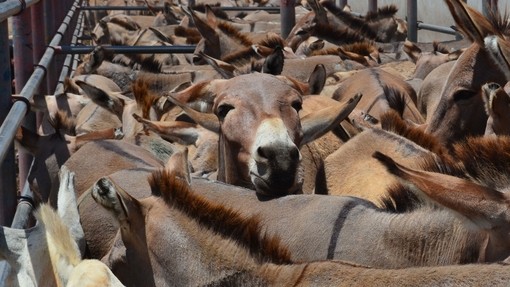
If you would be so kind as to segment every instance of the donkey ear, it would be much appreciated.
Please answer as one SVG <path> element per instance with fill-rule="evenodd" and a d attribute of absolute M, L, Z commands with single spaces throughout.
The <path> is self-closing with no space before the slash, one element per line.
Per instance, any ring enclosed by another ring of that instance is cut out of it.
<path fill-rule="evenodd" d="M 477 11 L 473 8 L 469 6 L 461 0 L 445 0 L 453 17 L 458 27 L 463 33 L 467 37 L 472 41 L 482 45 L 484 44 L 484 37 L 491 35 L 497 35 L 499 34 L 495 28 L 492 25 L 481 13 Z"/>
<path fill-rule="evenodd" d="M 152 121 L 145 119 L 141 117 L 134 113 L 133 116 L 136 120 L 144 125 L 144 127 L 156 133 L 166 140 L 179 143 L 185 145 L 194 145 L 199 136 L 196 124 L 180 121 Z"/>
<path fill-rule="evenodd" d="M 236 67 L 228 63 L 214 58 L 210 56 L 202 52 L 204 51 L 199 51 L 197 54 L 201 57 L 221 75 L 224 79 L 228 79 L 233 78 L 238 70 Z"/>
<path fill-rule="evenodd" d="M 198 124 L 207 129 L 213 132 L 218 133 L 220 132 L 220 124 L 217 116 L 211 113 L 205 113 L 199 112 L 195 110 L 180 102 L 171 96 L 168 96 L 169 101 L 178 106 L 192 119 Z"/>
<path fill-rule="evenodd" d="M 177 176 L 184 180 L 190 185 L 191 183 L 191 171 L 190 164 L 188 158 L 188 148 L 184 147 L 182 150 L 178 151 L 171 155 L 169 159 L 165 165 L 165 169 L 166 169 Z"/>
<path fill-rule="evenodd" d="M 326 79 L 326 70 L 323 64 L 317 64 L 310 76 L 308 81 L 309 85 L 309 94 L 313 95 L 318 94 L 320 94 L 323 89 L 325 85 Z"/>
<path fill-rule="evenodd" d="M 423 197 L 427 200 L 441 205 L 460 214 L 482 228 L 492 229 L 509 223 L 510 213 L 508 202 L 510 198 L 505 194 L 464 179 L 444 174 L 417 170 L 405 167 L 397 163 L 389 157 L 379 152 L 375 152 L 373 156 L 381 162 L 389 172 L 398 177 L 405 185 L 410 187 L 419 196 Z"/>
<path fill-rule="evenodd" d="M 303 139 L 301 145 L 307 144 L 323 135 L 332 129 L 348 116 L 358 103 L 361 98 L 361 94 L 357 94 L 346 102 L 337 104 L 337 105 L 320 110 L 306 115 L 301 119 L 301 123 L 303 132 Z"/>
<path fill-rule="evenodd" d="M 70 233 L 74 240 L 78 245 L 81 254 L 83 255 L 85 250 L 85 241 L 83 228 L 80 223 L 80 219 L 78 211 L 77 201 L 75 193 L 75 173 L 70 171 L 64 164 L 59 171 L 59 178 L 60 184 L 59 186 L 57 203 L 58 209 L 58 214 L 69 229 Z"/>
<path fill-rule="evenodd" d="M 274 49 L 274 50 L 264 61 L 262 69 L 262 73 L 265 73 L 275 75 L 279 75 L 282 73 L 284 65 L 284 56 L 282 47 L 278 46 Z"/>
<path fill-rule="evenodd" d="M 129 218 L 135 213 L 140 211 L 140 204 L 137 199 L 134 198 L 121 188 L 116 185 L 112 180 L 107 177 L 102 177 L 92 186 L 92 196 L 95 201 L 113 214 L 119 222 L 122 228 L 129 228 Z"/>
<path fill-rule="evenodd" d="M 110 111 L 115 114 L 121 119 L 125 103 L 124 99 L 120 98 L 112 93 L 103 90 L 86 82 L 77 79 L 76 83 L 94 103 Z"/>

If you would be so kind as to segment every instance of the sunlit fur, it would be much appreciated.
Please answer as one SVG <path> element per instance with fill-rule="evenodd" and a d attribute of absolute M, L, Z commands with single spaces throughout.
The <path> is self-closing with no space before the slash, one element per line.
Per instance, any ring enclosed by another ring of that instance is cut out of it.
<path fill-rule="evenodd" d="M 57 280 L 57 286 L 76 286 L 79 281 L 81 286 L 123 286 L 120 282 L 104 264 L 97 260 L 88 260 L 82 261 L 78 247 L 71 235 L 68 228 L 57 213 L 48 205 L 42 204 L 35 213 L 35 216 L 45 229 L 47 243 L 54 274 Z"/>

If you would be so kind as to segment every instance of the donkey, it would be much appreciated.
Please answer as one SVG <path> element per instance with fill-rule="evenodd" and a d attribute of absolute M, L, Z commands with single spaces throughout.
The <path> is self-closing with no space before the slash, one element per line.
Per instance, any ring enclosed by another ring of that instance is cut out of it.
<path fill-rule="evenodd" d="M 291 195 L 269 200 L 262 198 L 252 191 L 219 182 L 193 177 L 190 181 L 192 190 L 211 201 L 225 206 L 238 208 L 244 216 L 259 215 L 268 235 L 277 235 L 292 253 L 291 260 L 308 261 L 330 259 L 346 260 L 367 265 L 384 268 L 395 268 L 501 261 L 510 255 L 506 220 L 497 218 L 493 213 L 508 210 L 504 194 L 491 188 L 458 177 L 413 169 L 417 172 L 427 174 L 425 178 L 412 179 L 421 182 L 419 187 L 405 185 L 395 187 L 390 199 L 404 206 L 388 206 L 382 209 L 367 201 L 358 198 L 312 195 Z M 80 211 L 82 222 L 86 219 L 94 224 L 83 224 L 89 249 L 94 249 L 95 258 L 101 258 L 112 245 L 122 248 L 122 244 L 115 240 L 115 228 L 105 227 L 109 225 L 115 227 L 115 223 L 108 223 L 108 214 L 98 210 L 91 197 L 91 190 L 101 189 L 104 184 L 125 190 L 138 201 L 151 195 L 150 188 L 144 180 L 154 169 L 118 169 L 115 173 L 98 166 L 91 175 L 83 170 L 83 177 L 90 181 L 93 177 L 99 179 L 93 187 L 81 196 Z M 487 198 L 496 206 L 500 206 L 497 211 L 479 205 L 479 199 L 485 197 L 484 193 L 477 195 L 474 200 L 445 208 L 432 207 L 441 204 L 443 199 L 437 197 L 425 204 L 407 208 L 408 203 L 397 199 L 406 197 L 408 193 L 422 190 L 424 182 L 429 182 L 449 200 L 447 193 L 459 186 L 470 194 L 485 191 L 502 196 Z M 485 213 L 473 224 L 469 210 L 483 208 Z M 121 254 L 112 251 L 109 256 L 110 267 L 118 260 L 123 261 Z M 409 210 L 400 214 L 394 210 Z M 105 174 L 111 174 L 106 178 L 101 177 Z M 186 170 L 179 174 L 187 174 Z M 366 248 L 360 249 L 360 244 Z"/>
<path fill-rule="evenodd" d="M 444 84 L 436 110 L 427 121 L 426 132 L 430 133 L 439 138 L 444 144 L 449 145 L 470 135 L 479 135 L 484 134 L 487 120 L 487 116 L 484 110 L 481 86 L 488 82 L 494 82 L 503 87 L 510 78 L 510 67 L 507 63 L 510 53 L 510 44 L 503 35 L 505 31 L 497 27 L 477 11 L 460 0 L 448 0 L 447 4 L 454 19 L 461 32 L 474 43 L 465 50 L 455 63 Z"/>
<path fill-rule="evenodd" d="M 282 239 L 268 233 L 264 228 L 267 223 L 260 214 L 245 215 L 241 207 L 232 208 L 220 203 L 212 202 L 192 190 L 183 179 L 170 171 L 160 171 L 150 176 L 151 196 L 138 200 L 106 178 L 100 179 L 93 189 L 92 194 L 95 200 L 108 210 L 120 224 L 120 236 L 125 248 L 115 245 L 109 255 L 122 254 L 125 260 L 119 265 L 113 262 L 112 270 L 127 284 L 150 286 L 183 285 L 209 285 L 276 286 L 280 285 L 307 286 L 314 285 L 327 286 L 331 285 L 346 286 L 361 284 L 365 286 L 378 286 L 382 283 L 394 286 L 421 286 L 451 284 L 490 284 L 505 286 L 510 278 L 510 268 L 502 264 L 430 267 L 402 269 L 377 269 L 346 262 L 334 261 L 294 262 Z M 316 246 L 315 242 L 307 243 Z"/>
<path fill-rule="evenodd" d="M 303 182 L 300 147 L 327 133 L 350 113 L 362 96 L 358 95 L 343 103 L 311 113 L 301 119 L 298 112 L 302 109 L 303 92 L 298 85 L 286 78 L 279 78 L 268 74 L 253 73 L 235 77 L 227 80 L 216 80 L 200 83 L 170 97 L 171 101 L 181 107 L 191 118 L 204 127 L 219 134 L 218 180 L 228 183 L 252 188 L 262 195 L 274 197 L 301 192 Z M 189 107 L 212 107 L 212 113 L 201 113 Z M 248 135 L 240 130 L 251 131 Z"/>

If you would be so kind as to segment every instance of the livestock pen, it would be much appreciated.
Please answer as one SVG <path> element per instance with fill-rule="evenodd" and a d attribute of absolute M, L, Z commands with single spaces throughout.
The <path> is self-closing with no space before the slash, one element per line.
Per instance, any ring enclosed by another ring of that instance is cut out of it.
<path fill-rule="evenodd" d="M 86 11 L 99 10 L 143 10 L 148 8 L 143 6 L 131 7 L 89 6 L 86 0 L 0 0 L 0 163 L 0 224 L 17 228 L 25 228 L 31 211 L 34 207 L 33 196 L 27 176 L 32 165 L 32 157 L 24 151 L 15 150 L 13 140 L 20 126 L 35 130 L 38 120 L 37 114 L 30 111 L 30 102 L 36 96 L 57 94 L 62 92 L 64 79 L 72 74 L 77 65 L 80 54 L 89 53 L 95 47 L 83 45 Z M 457 36 L 453 28 L 419 22 L 417 18 L 418 0 L 407 0 L 406 12 L 408 23 L 408 38 L 415 41 L 419 30 L 430 30 Z M 295 22 L 294 7 L 296 3 L 292 0 L 282 0 L 280 7 L 226 7 L 226 9 L 247 10 L 264 9 L 281 14 L 281 33 L 287 36 Z M 192 53 L 195 46 L 182 46 L 133 47 L 123 46 L 111 46 L 104 49 L 117 53 Z M 378 0 L 367 0 L 367 11 L 375 11 L 378 6 Z M 341 6 L 348 4 L 347 0 L 338 0 L 337 4 Z M 12 81 L 15 80 L 15 93 L 11 93 Z M 12 60 L 9 46 L 12 41 L 13 51 Z M 2 277 L 2 270 L 0 264 L 0 280 Z M 9 17 L 12 23 L 9 28 L 8 21 Z M 14 71 L 14 79 L 10 75 Z"/>

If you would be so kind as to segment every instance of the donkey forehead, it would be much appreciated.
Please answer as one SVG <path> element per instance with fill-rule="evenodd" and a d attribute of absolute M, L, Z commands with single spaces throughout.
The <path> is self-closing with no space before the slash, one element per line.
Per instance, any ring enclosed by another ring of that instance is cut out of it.
<path fill-rule="evenodd" d="M 231 101 L 249 105 L 262 105 L 257 108 L 262 108 L 265 106 L 273 106 L 273 104 L 291 104 L 292 101 L 297 100 L 302 100 L 302 94 L 287 83 L 273 76 L 269 76 L 264 74 L 255 73 L 255 74 L 242 75 L 228 80 L 219 81 L 214 87 L 215 92 L 217 95 L 214 107 L 216 108 L 222 103 Z"/>

